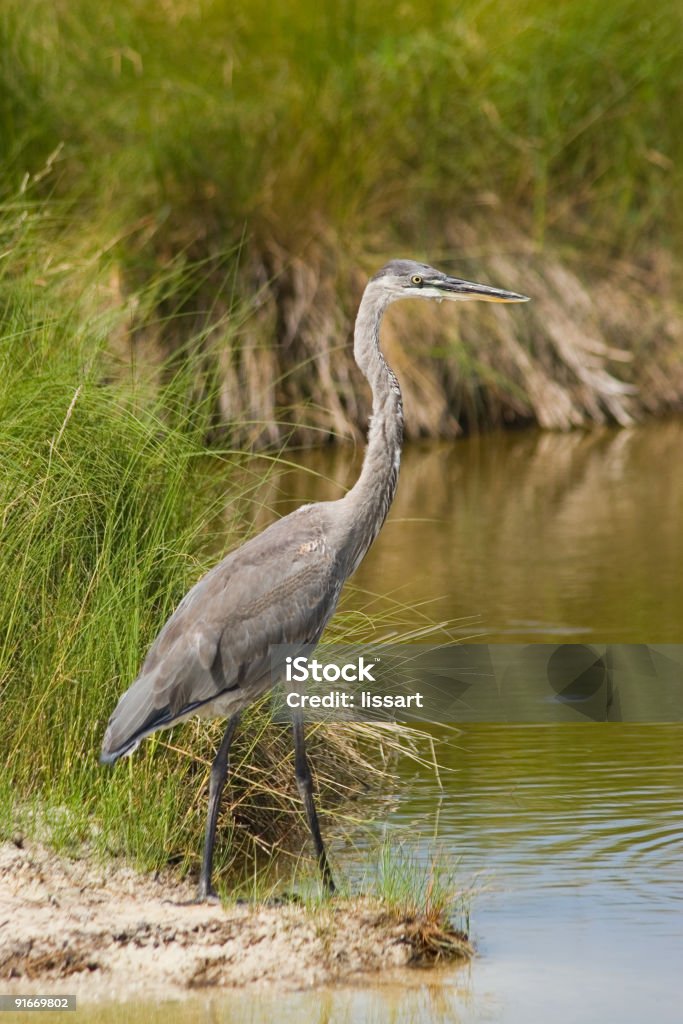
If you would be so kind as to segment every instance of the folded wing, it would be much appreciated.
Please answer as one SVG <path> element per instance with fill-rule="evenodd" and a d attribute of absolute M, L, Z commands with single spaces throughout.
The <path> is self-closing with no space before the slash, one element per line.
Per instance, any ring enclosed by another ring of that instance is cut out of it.
<path fill-rule="evenodd" d="M 342 583 L 332 552 L 326 547 L 319 506 L 307 506 L 280 520 L 227 557 L 199 581 L 183 599 L 150 648 L 137 679 L 120 700 L 109 721 L 100 760 L 110 763 L 133 750 L 144 737 L 197 711 L 210 712 L 212 703 L 228 702 L 235 711 L 251 702 L 271 684 L 270 646 L 277 644 L 315 644 L 337 603 Z"/>

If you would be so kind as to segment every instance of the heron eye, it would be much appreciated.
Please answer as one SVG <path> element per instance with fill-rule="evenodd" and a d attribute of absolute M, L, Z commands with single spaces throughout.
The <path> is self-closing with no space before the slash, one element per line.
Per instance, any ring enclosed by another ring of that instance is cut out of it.
<path fill-rule="evenodd" d="M 411 278 L 411 283 L 414 285 L 422 285 L 423 281 L 422 277 L 418 275 L 413 275 Z"/>

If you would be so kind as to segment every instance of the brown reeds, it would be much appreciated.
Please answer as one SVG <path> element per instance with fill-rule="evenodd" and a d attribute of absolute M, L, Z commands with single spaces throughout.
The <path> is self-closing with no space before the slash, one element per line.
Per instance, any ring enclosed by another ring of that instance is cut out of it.
<path fill-rule="evenodd" d="M 533 424 L 556 431 L 608 423 L 626 426 L 648 415 L 666 413 L 683 407 L 683 321 L 674 301 L 671 277 L 653 259 L 649 268 L 624 263 L 596 270 L 558 253 L 536 252 L 521 230 L 494 218 L 483 225 L 452 224 L 444 233 L 446 256 L 425 256 L 456 274 L 524 292 L 533 300 L 524 309 L 474 304 L 446 308 L 417 302 L 390 309 L 383 328 L 383 347 L 403 386 L 407 438 L 443 438 L 508 425 Z M 245 260 L 240 277 L 241 303 L 238 321 L 223 311 L 201 340 L 206 380 L 218 381 L 215 428 L 233 444 L 259 448 L 286 440 L 309 446 L 335 439 L 361 440 L 369 414 L 370 396 L 353 360 L 352 336 L 354 313 L 368 275 L 390 256 L 414 254 L 392 252 L 338 256 L 335 239 L 310 245 L 304 255 L 293 255 L 271 242 Z"/>

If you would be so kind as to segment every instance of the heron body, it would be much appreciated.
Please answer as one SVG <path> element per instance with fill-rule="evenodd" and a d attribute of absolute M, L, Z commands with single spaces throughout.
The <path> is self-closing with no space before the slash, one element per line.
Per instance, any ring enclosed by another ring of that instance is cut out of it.
<path fill-rule="evenodd" d="M 242 709 L 272 686 L 270 652 L 272 645 L 315 645 L 336 608 L 344 582 L 357 568 L 382 526 L 396 491 L 403 435 L 403 417 L 400 387 L 380 350 L 379 333 L 383 313 L 391 302 L 407 297 L 514 302 L 527 301 L 524 296 L 452 278 L 428 266 L 407 259 L 390 262 L 369 281 L 360 304 L 354 332 L 354 358 L 372 389 L 373 408 L 362 472 L 353 488 L 341 499 L 302 506 L 231 552 L 188 592 L 156 638 L 135 681 L 122 696 L 108 723 L 100 760 L 108 764 L 133 751 L 144 737 L 195 714 L 228 718 L 227 728 L 211 770 L 208 817 L 198 895 L 202 900 L 211 894 L 212 857 L 220 796 L 227 775 L 229 747 Z M 301 712 L 294 712 L 295 769 L 325 886 L 332 893 L 334 886 L 313 803 L 312 782 L 306 756 Z"/>

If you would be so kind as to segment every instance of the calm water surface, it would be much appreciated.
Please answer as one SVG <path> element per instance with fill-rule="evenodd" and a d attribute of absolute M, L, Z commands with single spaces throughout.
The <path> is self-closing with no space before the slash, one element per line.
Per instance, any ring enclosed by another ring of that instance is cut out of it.
<path fill-rule="evenodd" d="M 431 774 L 404 763 L 401 782 L 370 837 L 365 834 L 332 851 L 349 878 L 363 874 L 368 848 L 382 833 L 428 863 L 435 855 L 459 861 L 458 876 L 474 888 L 471 927 L 480 955 L 468 969 L 412 974 L 381 986 L 259 997 L 241 995 L 193 1000 L 172 1010 L 134 1007 L 93 1011 L 92 1019 L 172 1024 L 194 1021 L 356 1022 L 500 1021 L 509 1024 L 683 1021 L 683 726 L 587 725 L 545 727 L 471 726 L 459 731 L 433 730 L 444 770 L 442 791 Z M 381 536 L 359 572 L 345 606 L 401 617 L 401 604 L 418 623 L 421 609 L 430 619 L 456 620 L 452 632 L 489 641 L 676 642 L 683 641 L 683 425 L 673 422 L 630 431 L 555 437 L 528 433 L 411 448 L 406 452 L 396 505 Z M 304 468 L 269 478 L 262 488 L 263 520 L 305 500 L 338 496 L 356 477 L 358 454 L 315 453 L 301 459 Z"/>
<path fill-rule="evenodd" d="M 451 443 L 409 447 L 404 455 L 397 497 L 385 527 L 354 578 L 355 587 L 380 596 L 370 607 L 394 611 L 398 601 L 413 609 L 423 602 L 431 620 L 459 620 L 455 632 L 489 641 L 637 642 L 678 643 L 683 639 L 683 422 L 674 421 L 632 430 L 558 435 L 529 432 L 492 435 Z M 340 497 L 356 478 L 362 453 L 317 451 L 300 460 L 305 469 L 272 476 L 261 492 L 265 520 L 304 501 Z M 357 592 L 345 606 L 369 607 L 370 601 Z"/>
<path fill-rule="evenodd" d="M 392 811 L 376 827 L 428 862 L 436 850 L 459 861 L 459 875 L 474 887 L 471 925 L 480 955 L 469 970 L 441 974 L 441 983 L 393 1000 L 378 994 L 369 1003 L 378 1019 L 450 1019 L 516 1022 L 639 1020 L 654 1012 L 659 1020 L 683 1020 L 683 726 L 587 725 L 547 727 L 469 726 L 457 735 L 436 729 L 445 790 L 406 763 Z M 683 423 L 671 422 L 634 430 L 563 436 L 527 433 L 483 437 L 446 445 L 413 446 L 405 454 L 396 503 L 386 527 L 358 573 L 347 606 L 399 614 L 397 605 L 421 605 L 432 620 L 450 620 L 453 633 L 493 642 L 683 642 Z M 271 504 L 280 512 L 302 500 L 336 496 L 355 479 L 359 460 L 342 453 L 308 455 L 304 471 L 270 481 Z M 351 995 L 335 1002 L 341 1020 L 351 1010 Z M 356 854 L 345 865 L 351 876 L 363 859 Z"/>

